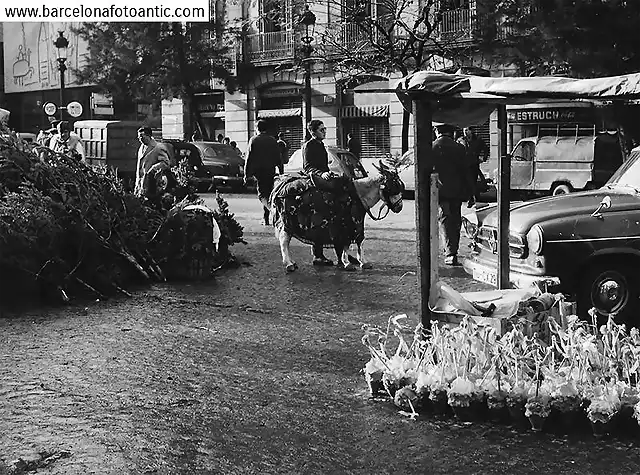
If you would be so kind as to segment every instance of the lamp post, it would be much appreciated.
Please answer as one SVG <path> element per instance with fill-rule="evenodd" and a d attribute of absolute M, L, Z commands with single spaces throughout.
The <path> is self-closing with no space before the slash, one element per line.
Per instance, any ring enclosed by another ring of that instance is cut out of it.
<path fill-rule="evenodd" d="M 305 36 L 301 38 L 302 45 L 302 52 L 304 57 L 305 69 L 304 81 L 305 97 L 305 125 L 309 123 L 312 119 L 311 102 L 311 97 L 312 93 L 311 86 L 311 55 L 313 51 L 312 43 L 314 40 L 313 34 L 315 29 L 316 17 L 309 9 L 309 5 L 305 5 L 305 10 L 300 19 L 300 23 L 305 26 Z M 308 131 L 306 133 L 308 136 Z"/>
<path fill-rule="evenodd" d="M 54 43 L 57 50 L 57 57 L 58 65 L 60 73 L 60 102 L 59 106 L 60 110 L 60 117 L 61 121 L 63 118 L 62 113 L 63 115 L 64 93 L 65 83 L 64 78 L 64 74 L 67 69 L 66 63 L 67 57 L 67 50 L 69 43 L 68 39 L 64 37 L 63 32 L 59 30 L 59 36 Z"/>

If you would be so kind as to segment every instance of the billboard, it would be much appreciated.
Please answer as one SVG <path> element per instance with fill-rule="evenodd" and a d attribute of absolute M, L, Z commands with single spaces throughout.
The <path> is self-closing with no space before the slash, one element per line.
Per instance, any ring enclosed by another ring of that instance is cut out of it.
<path fill-rule="evenodd" d="M 88 53 L 88 47 L 86 43 L 71 31 L 71 27 L 77 27 L 81 24 L 77 22 L 5 22 L 4 27 L 4 79 L 5 93 L 16 93 L 48 89 L 56 89 L 60 87 L 60 74 L 56 57 L 57 51 L 54 44 L 61 30 L 70 43 L 67 51 L 67 70 L 65 74 L 65 87 L 75 87 L 80 86 L 72 72 L 76 68 L 84 67 Z"/>

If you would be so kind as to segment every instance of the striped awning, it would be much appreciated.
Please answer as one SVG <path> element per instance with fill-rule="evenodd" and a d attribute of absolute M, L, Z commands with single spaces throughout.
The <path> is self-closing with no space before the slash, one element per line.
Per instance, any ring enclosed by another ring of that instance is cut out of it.
<path fill-rule="evenodd" d="M 267 118 L 290 117 L 298 117 L 302 116 L 302 107 L 297 108 L 279 109 L 262 109 L 258 111 L 258 118 Z"/>
<path fill-rule="evenodd" d="M 354 105 L 344 106 L 339 109 L 339 116 L 343 118 L 360 117 L 387 117 L 389 114 L 389 104 L 383 105 Z"/>

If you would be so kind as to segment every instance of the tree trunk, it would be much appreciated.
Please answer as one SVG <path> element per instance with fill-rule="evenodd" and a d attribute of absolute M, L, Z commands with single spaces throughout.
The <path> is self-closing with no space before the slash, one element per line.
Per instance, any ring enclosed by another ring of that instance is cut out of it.
<path fill-rule="evenodd" d="M 187 100 L 189 109 L 188 122 L 184 130 L 184 138 L 188 140 L 196 129 L 196 127 L 200 129 L 204 140 L 209 139 L 206 135 L 206 130 L 203 125 L 202 119 L 193 87 L 188 77 L 187 68 L 187 63 L 185 49 L 185 41 L 182 23 L 173 22 L 172 26 L 174 35 L 175 47 L 177 55 L 179 68 L 182 80 L 183 98 Z"/>

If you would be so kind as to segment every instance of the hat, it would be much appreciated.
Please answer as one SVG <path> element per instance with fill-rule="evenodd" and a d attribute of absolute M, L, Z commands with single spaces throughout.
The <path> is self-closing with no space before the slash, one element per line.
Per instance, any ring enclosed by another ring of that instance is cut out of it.
<path fill-rule="evenodd" d="M 434 128 L 441 133 L 453 133 L 455 129 L 452 125 L 444 123 L 436 123 L 438 124 L 434 124 Z"/>

